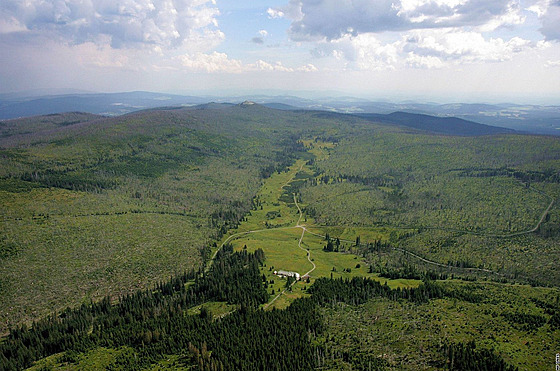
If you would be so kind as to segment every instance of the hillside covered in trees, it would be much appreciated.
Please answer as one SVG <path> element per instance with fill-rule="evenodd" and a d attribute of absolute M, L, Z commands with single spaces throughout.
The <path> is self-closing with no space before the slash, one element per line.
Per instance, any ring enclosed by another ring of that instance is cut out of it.
<path fill-rule="evenodd" d="M 430 370 L 439 369 L 538 370 L 549 366 L 560 346 L 559 244 L 560 139 L 499 132 L 471 133 L 482 136 L 435 135 L 423 130 L 421 119 L 414 129 L 372 118 L 312 111 L 280 111 L 248 102 L 238 105 L 208 104 L 203 106 L 153 109 L 111 118 L 81 113 L 60 114 L 0 122 L 0 332 L 0 369 L 177 369 L 226 370 L 237 369 Z M 298 272 L 303 278 L 300 282 L 273 274 L 278 270 Z"/>

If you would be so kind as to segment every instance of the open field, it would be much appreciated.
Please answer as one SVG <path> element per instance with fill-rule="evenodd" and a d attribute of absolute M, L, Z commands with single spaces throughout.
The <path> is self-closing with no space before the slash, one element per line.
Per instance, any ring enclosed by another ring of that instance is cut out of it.
<path fill-rule="evenodd" d="M 348 278 L 358 276 L 365 276 L 377 279 L 393 288 L 398 287 L 417 287 L 420 281 L 403 279 L 389 280 L 368 272 L 368 266 L 361 257 L 351 253 L 351 243 L 347 242 L 343 244 L 348 246 L 347 252 L 324 252 L 325 234 L 336 230 L 341 238 L 354 239 L 360 231 L 364 236 L 388 239 L 388 232 L 348 229 L 343 231 L 329 228 L 326 233 L 322 227 L 313 225 L 313 220 L 302 217 L 300 224 L 311 232 L 304 234 L 299 248 L 299 243 L 303 229 L 297 225 L 299 213 L 295 203 L 281 200 L 297 179 L 299 174 L 312 174 L 310 168 L 302 160 L 298 160 L 286 172 L 276 173 L 264 181 L 263 185 L 256 197 L 256 206 L 237 229 L 232 230 L 223 239 L 234 246 L 237 251 L 245 250 L 251 252 L 261 248 L 265 253 L 267 265 L 261 269 L 269 281 L 274 282 L 271 286 L 271 293 L 278 294 L 284 290 L 286 280 L 273 275 L 274 270 L 281 270 L 297 272 L 301 275 L 311 270 L 310 279 L 311 283 L 318 277 Z M 294 299 L 303 296 L 309 284 L 302 281 L 292 286 L 290 291 L 277 298 L 269 308 L 284 308 Z M 307 258 L 307 252 L 315 265 L 315 269 Z M 305 204 L 299 206 L 305 208 Z"/>

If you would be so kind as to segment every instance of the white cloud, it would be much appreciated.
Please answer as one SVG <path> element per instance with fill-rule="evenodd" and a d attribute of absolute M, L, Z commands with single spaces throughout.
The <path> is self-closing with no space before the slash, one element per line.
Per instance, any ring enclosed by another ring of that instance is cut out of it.
<path fill-rule="evenodd" d="M 296 71 L 303 72 L 318 72 L 319 70 L 315 65 L 311 64 L 307 64 L 305 65 L 300 67 L 296 69 Z"/>
<path fill-rule="evenodd" d="M 326 57 L 331 56 L 338 60 L 344 60 L 349 62 L 350 68 L 361 70 L 376 70 L 393 69 L 399 58 L 399 48 L 398 43 L 388 44 L 384 44 L 372 33 L 365 33 L 355 36 L 347 35 L 339 39 L 320 43 L 313 53 L 316 57 Z"/>
<path fill-rule="evenodd" d="M 512 1 L 508 4 L 506 12 L 492 18 L 478 28 L 483 32 L 488 32 L 493 31 L 500 27 L 505 26 L 509 26 L 520 25 L 526 22 L 526 17 L 521 14 L 522 9 L 517 1 Z"/>
<path fill-rule="evenodd" d="M 269 63 L 262 60 L 259 60 L 255 63 L 247 66 L 247 70 L 266 71 L 290 72 L 294 72 L 294 69 L 283 66 L 281 62 L 277 61 L 274 65 Z"/>
<path fill-rule="evenodd" d="M 406 62 L 409 66 L 414 67 L 433 69 L 434 68 L 441 68 L 445 66 L 444 62 L 440 58 L 433 56 L 423 56 L 419 55 L 409 52 L 406 59 Z"/>
<path fill-rule="evenodd" d="M 545 63 L 545 67 L 560 67 L 560 60 L 549 60 Z"/>
<path fill-rule="evenodd" d="M 269 18 L 272 19 L 284 18 L 289 19 L 293 21 L 298 21 L 303 18 L 303 14 L 301 10 L 302 5 L 300 0 L 289 0 L 289 2 L 286 6 L 278 8 L 268 8 L 267 13 Z"/>
<path fill-rule="evenodd" d="M 367 0 L 342 1 L 338 0 L 291 0 L 288 6 L 282 10 L 292 22 L 290 29 L 291 38 L 296 41 L 325 39 L 331 40 L 341 38 L 348 34 L 355 36 L 364 33 L 378 33 L 386 31 L 404 31 L 416 29 L 432 29 L 456 27 L 484 27 L 487 31 L 503 25 L 514 25 L 524 22 L 519 5 L 515 0 L 408 0 L 379 0 L 375 1 Z"/>
<path fill-rule="evenodd" d="M 542 42 L 537 43 L 517 37 L 506 40 L 499 38 L 484 38 L 481 33 L 454 28 L 440 29 L 413 30 L 401 36 L 400 40 L 388 43 L 382 42 L 377 34 L 371 33 L 364 33 L 356 36 L 346 35 L 336 40 L 322 41 L 311 53 L 316 57 L 331 57 L 337 60 L 346 62 L 345 67 L 350 69 L 375 71 L 382 70 L 388 70 L 407 67 L 424 68 L 440 68 L 451 65 L 472 64 L 507 61 L 512 59 L 517 54 L 530 50 L 543 49 L 547 47 L 547 43 Z"/>
<path fill-rule="evenodd" d="M 534 13 L 539 17 L 541 17 L 546 14 L 546 13 L 551 2 L 551 0 L 540 0 L 526 8 L 526 10 Z"/>
<path fill-rule="evenodd" d="M 243 71 L 243 65 L 240 60 L 231 59 L 224 53 L 215 52 L 208 54 L 202 53 L 188 54 L 180 56 L 178 58 L 182 65 L 184 67 L 189 71 L 195 72 L 218 73 L 239 73 Z"/>
<path fill-rule="evenodd" d="M 278 9 L 268 8 L 267 11 L 268 17 L 271 19 L 285 18 L 285 15 L 283 11 Z"/>
<path fill-rule="evenodd" d="M 169 48 L 179 47 L 203 34 L 220 37 L 220 32 L 206 32 L 209 30 L 216 31 L 219 12 L 214 1 L 206 0 L 122 0 L 117 2 L 110 0 L 89 1 L 79 0 L 3 0 L 0 4 L 0 24 L 18 24 L 33 33 L 50 33 L 64 41 L 77 44 L 96 41 L 100 35 L 106 35 L 110 37 L 112 48 L 126 48 L 147 45 L 156 45 Z"/>
<path fill-rule="evenodd" d="M 236 74 L 250 72 L 283 72 L 287 73 L 298 72 L 315 72 L 319 70 L 314 65 L 310 64 L 295 68 L 285 66 L 279 61 L 272 63 L 267 62 L 263 60 L 258 60 L 253 63 L 244 64 L 240 60 L 230 59 L 226 53 L 213 52 L 209 54 L 202 53 L 188 54 L 180 56 L 176 58 L 184 69 L 193 72 L 218 73 L 225 73 Z"/>
<path fill-rule="evenodd" d="M 454 61 L 458 63 L 493 62 L 511 60 L 514 55 L 530 48 L 536 47 L 536 43 L 516 37 L 506 41 L 500 38 L 494 38 L 486 39 L 479 33 L 475 32 L 463 31 L 455 29 L 448 30 L 419 30 L 413 31 L 404 38 L 405 42 L 403 50 L 407 52 L 422 56 L 432 56 L 437 57 L 443 60 Z"/>

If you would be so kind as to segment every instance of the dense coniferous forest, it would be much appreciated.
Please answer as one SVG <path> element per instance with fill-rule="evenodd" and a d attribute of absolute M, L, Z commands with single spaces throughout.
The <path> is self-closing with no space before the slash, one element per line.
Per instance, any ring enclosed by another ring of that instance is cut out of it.
<path fill-rule="evenodd" d="M 258 267 L 265 259 L 262 249 L 250 254 L 245 251 L 233 252 L 230 246 L 226 246 L 217 255 L 211 269 L 207 274 L 197 273 L 184 274 L 159 285 L 153 290 L 144 291 L 122 298 L 113 305 L 109 299 L 65 311 L 33 324 L 30 329 L 25 326 L 12 330 L 8 338 L 0 345 L 1 357 L 0 367 L 4 370 L 16 370 L 30 366 L 33 361 L 63 351 L 67 353 L 66 360 L 72 363 L 72 355 L 96 347 L 130 347 L 132 351 L 121 355 L 113 365 L 130 369 L 141 369 L 159 361 L 167 354 L 180 354 L 183 366 L 192 365 L 202 370 L 238 369 L 243 370 L 268 369 L 311 369 L 324 361 L 325 351 L 312 343 L 308 334 L 319 337 L 324 329 L 317 307 L 342 303 L 358 305 L 376 297 L 384 297 L 394 301 L 403 300 L 417 303 L 444 296 L 444 289 L 434 282 L 426 281 L 416 289 L 392 289 L 371 279 L 357 278 L 350 280 L 323 278 L 316 280 L 309 290 L 312 298 L 298 299 L 287 309 L 266 312 L 256 308 L 268 298 Z M 490 370 L 513 370 L 499 356 L 484 350 L 476 352 L 474 343 L 445 346 L 443 350 L 447 356 L 450 369 L 455 370 L 485 369 Z M 213 322 L 211 313 L 203 307 L 199 315 L 184 315 L 183 310 L 211 300 L 222 300 L 239 305 L 239 309 L 222 319 Z M 357 365 L 364 361 L 353 356 L 353 362 Z"/>

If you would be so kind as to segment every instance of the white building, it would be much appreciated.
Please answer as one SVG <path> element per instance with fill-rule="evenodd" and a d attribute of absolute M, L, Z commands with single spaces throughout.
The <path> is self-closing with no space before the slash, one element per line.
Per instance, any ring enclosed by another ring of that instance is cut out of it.
<path fill-rule="evenodd" d="M 293 277 L 298 281 L 301 279 L 300 274 L 296 272 L 293 272 L 280 270 L 278 271 L 274 271 L 274 274 L 279 276 L 280 277 L 285 278 L 289 277 Z"/>

